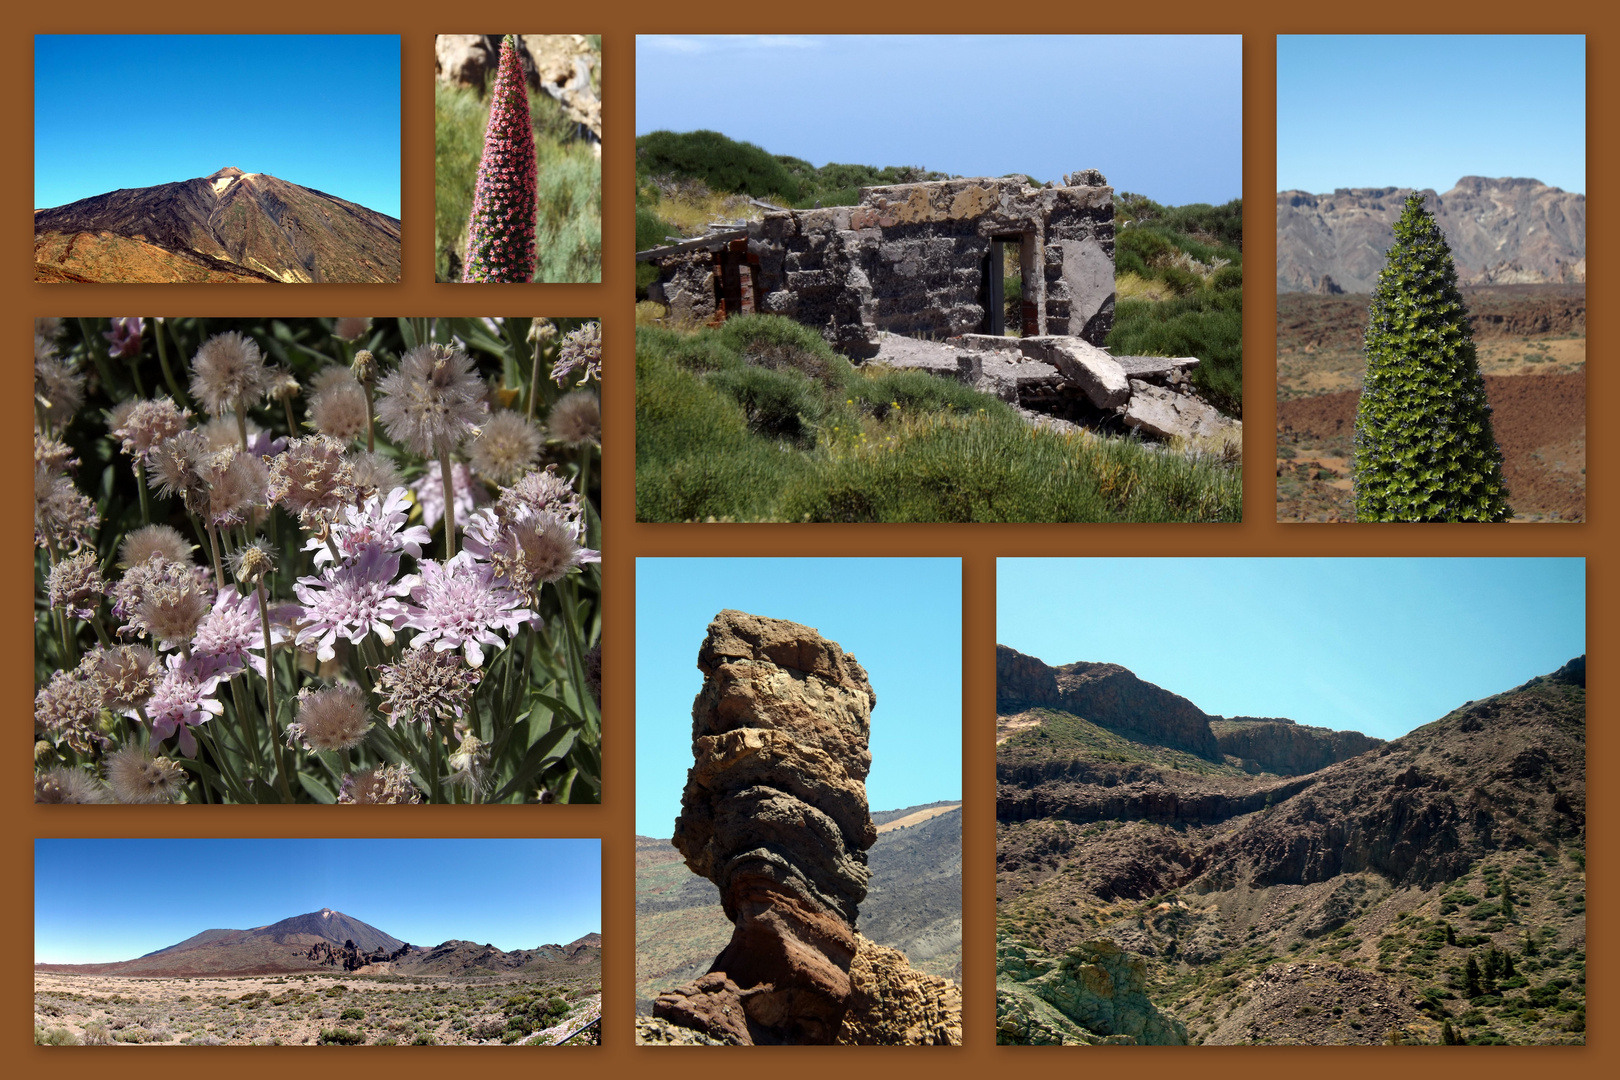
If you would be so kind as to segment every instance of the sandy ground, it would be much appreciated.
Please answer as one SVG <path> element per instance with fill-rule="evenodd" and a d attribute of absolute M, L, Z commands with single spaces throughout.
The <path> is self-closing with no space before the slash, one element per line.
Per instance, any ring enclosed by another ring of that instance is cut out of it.
<path fill-rule="evenodd" d="M 322 1031 L 340 1028 L 361 1032 L 372 1045 L 389 1039 L 405 1045 L 429 1037 L 437 1044 L 501 1044 L 502 1006 L 508 996 L 540 989 L 540 983 L 483 980 L 476 983 L 430 978 L 383 983 L 374 979 L 323 975 L 219 978 L 139 978 L 35 972 L 35 1030 L 65 1029 L 81 1042 L 94 1042 L 100 1029 L 114 1045 L 315 1045 Z M 571 1002 L 573 1011 L 547 1032 L 555 1043 L 576 1033 L 600 1017 L 600 992 Z M 343 1019 L 344 1010 L 359 1009 L 364 1017 Z"/>

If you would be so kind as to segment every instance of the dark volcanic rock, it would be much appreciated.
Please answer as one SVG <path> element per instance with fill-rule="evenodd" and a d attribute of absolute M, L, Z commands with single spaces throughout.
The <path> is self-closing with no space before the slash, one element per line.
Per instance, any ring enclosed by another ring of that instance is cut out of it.
<path fill-rule="evenodd" d="M 882 974 L 894 965 L 855 967 L 859 951 L 874 948 L 853 930 L 869 877 L 865 853 L 878 835 L 868 812 L 864 783 L 870 764 L 870 713 L 877 700 L 863 668 L 834 643 L 799 624 L 724 610 L 712 622 L 697 661 L 706 678 L 693 707 L 693 757 L 673 840 L 691 870 L 714 881 L 735 931 L 704 980 L 658 995 L 653 1015 L 724 1040 L 758 1043 L 823 1043 L 876 1040 L 905 1031 L 922 1041 L 937 1029 L 933 1014 L 946 1005 L 955 985 L 904 967 L 904 978 Z M 894 1015 L 903 982 L 931 1005 L 914 1016 Z M 888 1011 L 881 1023 L 862 1012 L 874 1000 Z M 737 1030 L 735 1009 L 746 1014 L 746 1041 Z M 861 991 L 857 970 L 880 982 Z"/>
<path fill-rule="evenodd" d="M 1243 759 L 1245 770 L 1288 776 L 1314 772 L 1336 762 L 1382 747 L 1386 741 L 1351 731 L 1340 731 L 1295 724 L 1290 720 L 1233 717 L 1229 719 L 1213 721 L 1211 725 L 1223 754 Z"/>
<path fill-rule="evenodd" d="M 1183 750 L 1213 761 L 1221 760 L 1221 750 L 1209 725 L 1211 718 L 1187 699 L 1142 680 L 1123 667 L 1114 664 L 1079 662 L 1056 668 L 1063 709 L 1131 739 Z"/>
<path fill-rule="evenodd" d="M 1056 672 L 1042 661 L 999 644 L 996 651 L 997 663 L 997 714 L 1009 714 L 1040 707 L 1062 708 L 1056 680 Z"/>
<path fill-rule="evenodd" d="M 210 176 L 136 189 L 120 189 L 63 206 L 35 211 L 35 258 L 37 279 L 120 282 L 213 280 L 287 282 L 393 283 L 400 275 L 400 221 L 343 199 L 270 176 L 227 167 Z"/>

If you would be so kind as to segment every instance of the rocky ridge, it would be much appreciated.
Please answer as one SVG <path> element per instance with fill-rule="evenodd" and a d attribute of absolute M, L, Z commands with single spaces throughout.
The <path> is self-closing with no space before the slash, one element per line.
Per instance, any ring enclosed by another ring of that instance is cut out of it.
<path fill-rule="evenodd" d="M 691 870 L 715 883 L 734 933 L 706 976 L 658 995 L 653 1017 L 728 1043 L 957 1042 L 960 1037 L 960 994 L 953 983 L 913 970 L 900 955 L 857 936 L 854 927 L 870 875 L 865 854 L 878 836 L 867 807 L 864 780 L 870 768 L 870 715 L 877 699 L 859 662 L 806 626 L 727 610 L 715 616 L 697 659 L 706 680 L 693 705 L 693 766 L 689 773 L 673 841 Z M 669 1037 L 661 1025 L 648 1025 L 645 1042 Z"/>
<path fill-rule="evenodd" d="M 1082 1020 L 1071 975 L 1048 975 L 1070 951 L 1104 940 L 1147 962 L 1145 992 L 1156 1007 L 1185 1025 L 1191 1041 L 1329 1043 L 1402 1041 L 1577 1042 L 1584 1040 L 1585 895 L 1584 657 L 1556 672 L 1460 709 L 1397 740 L 1294 778 L 1263 780 L 1244 774 L 1241 759 L 1210 767 L 1055 713 L 1012 733 L 998 752 L 998 931 L 1004 962 L 1000 1035 L 1003 1041 L 1094 1041 L 1110 1031 Z M 1047 681 L 1034 665 L 1009 656 L 1007 704 L 1020 705 Z M 1057 986 L 1033 1000 L 1022 971 L 1031 957 Z M 1226 722 L 1275 732 L 1298 725 L 1245 719 Z"/>
<path fill-rule="evenodd" d="M 1435 217 L 1450 245 L 1462 285 L 1501 285 L 1585 282 L 1585 195 L 1566 192 L 1533 179 L 1465 177 L 1443 195 L 1426 188 L 1427 208 Z M 1393 239 L 1393 227 L 1412 188 L 1345 188 L 1322 196 L 1293 190 L 1277 193 L 1277 286 L 1279 292 L 1370 293 Z"/>

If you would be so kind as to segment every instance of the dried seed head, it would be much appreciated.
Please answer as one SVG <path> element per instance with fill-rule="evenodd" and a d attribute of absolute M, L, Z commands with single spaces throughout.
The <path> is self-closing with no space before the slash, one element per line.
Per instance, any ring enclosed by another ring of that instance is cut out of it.
<path fill-rule="evenodd" d="M 136 530 L 127 535 L 119 550 L 119 566 L 126 569 L 144 564 L 155 555 L 167 561 L 181 563 L 188 563 L 195 548 L 175 529 L 166 525 L 149 525 Z"/>
<path fill-rule="evenodd" d="M 61 560 L 53 567 L 47 578 L 47 595 L 51 608 L 65 611 L 74 618 L 88 619 L 93 616 L 106 589 L 106 583 L 101 574 L 97 555 L 93 549 L 86 549 Z"/>
<path fill-rule="evenodd" d="M 150 698 L 165 670 L 152 649 L 137 645 L 121 645 L 106 649 L 98 648 L 93 654 L 94 671 L 106 708 L 119 713 L 126 712 L 143 704 Z"/>
<path fill-rule="evenodd" d="M 49 804 L 104 804 L 112 801 L 111 794 L 103 783 L 96 777 L 81 769 L 60 766 L 56 766 L 35 774 L 34 789 L 35 802 Z"/>
<path fill-rule="evenodd" d="M 587 444 L 600 445 L 601 435 L 600 401 L 594 392 L 586 390 L 576 390 L 564 396 L 556 402 L 547 418 L 548 434 L 551 439 L 575 446 Z"/>
<path fill-rule="evenodd" d="M 34 452 L 36 469 L 43 468 L 52 477 L 64 474 L 69 469 L 79 463 L 71 448 L 56 438 L 36 431 L 34 437 Z"/>
<path fill-rule="evenodd" d="M 113 795 L 120 804 L 161 804 L 174 802 L 184 787 L 186 780 L 186 771 L 167 757 L 153 757 L 139 746 L 127 745 L 108 757 L 105 764 L 107 780 Z"/>
<path fill-rule="evenodd" d="M 256 405 L 269 389 L 271 374 L 256 343 L 238 332 L 230 331 L 212 337 L 200 347 L 192 361 L 191 393 L 215 416 Z"/>
<path fill-rule="evenodd" d="M 35 396 L 46 422 L 52 430 L 60 431 L 77 412 L 84 402 L 84 377 L 70 364 L 57 357 L 54 344 L 36 336 L 35 379 Z"/>
<path fill-rule="evenodd" d="M 302 744 L 306 750 L 324 750 L 333 751 L 352 748 L 362 742 L 372 725 L 364 696 L 356 687 L 334 686 L 316 691 L 304 690 L 300 692 L 297 720 L 287 727 L 289 744 Z"/>
<path fill-rule="evenodd" d="M 390 439 L 417 454 L 432 458 L 454 449 L 472 428 L 483 421 L 487 412 L 483 402 L 484 386 L 466 353 L 437 343 L 414 347 L 402 357 L 399 368 L 380 381 L 377 419 L 382 423 Z"/>
<path fill-rule="evenodd" d="M 349 465 L 358 503 L 375 495 L 384 495 L 403 484 L 400 473 L 391 460 L 375 452 L 357 451 L 346 456 Z"/>
<path fill-rule="evenodd" d="M 284 452 L 274 459 L 270 471 L 270 498 L 298 516 L 305 530 L 315 531 L 334 518 L 341 509 L 354 501 L 355 493 L 351 469 L 343 457 L 343 444 L 322 434 L 292 441 Z"/>
<path fill-rule="evenodd" d="M 99 523 L 99 516 L 93 503 L 65 476 L 53 474 L 47 466 L 36 465 L 35 544 L 41 548 L 52 548 L 59 551 L 76 551 L 91 544 Z"/>
<path fill-rule="evenodd" d="M 185 430 L 188 424 L 189 412 L 180 408 L 167 396 L 151 400 L 140 400 L 120 407 L 109 418 L 110 431 L 113 438 L 121 442 L 123 452 L 130 455 L 137 463 L 146 464 L 156 446 Z"/>
<path fill-rule="evenodd" d="M 538 459 L 541 447 L 541 437 L 537 426 L 523 415 L 508 410 L 496 414 L 483 424 L 480 435 L 467 446 L 467 454 L 474 470 L 497 485 L 505 485 L 516 481 L 532 468 Z"/>
<path fill-rule="evenodd" d="M 274 570 L 274 557 L 267 541 L 260 539 L 244 546 L 231 555 L 231 564 L 234 578 L 240 583 L 253 584 Z"/>
<path fill-rule="evenodd" d="M 527 474 L 510 487 L 501 489 L 497 509 L 503 521 L 513 520 L 525 513 L 552 513 L 571 521 L 576 521 L 583 515 L 580 500 L 568 479 L 557 474 L 555 465 L 549 465 L 543 470 Z"/>
<path fill-rule="evenodd" d="M 556 326 L 549 319 L 541 317 L 532 320 L 526 339 L 531 344 L 539 344 L 543 348 L 556 340 L 558 333 Z"/>
<path fill-rule="evenodd" d="M 266 395 L 272 400 L 280 402 L 298 397 L 301 393 L 301 385 L 291 371 L 285 368 L 275 367 L 270 370 Z"/>
<path fill-rule="evenodd" d="M 344 378 L 316 394 L 311 400 L 309 410 L 309 421 L 318 433 L 347 444 L 362 436 L 368 428 L 369 409 L 365 393 L 358 382 L 344 369 L 335 369 L 344 373 Z"/>
<path fill-rule="evenodd" d="M 56 671 L 45 686 L 36 691 L 35 706 L 35 728 L 59 742 L 64 741 L 81 753 L 90 753 L 99 746 L 102 740 L 96 729 L 100 711 L 104 705 L 103 695 L 96 681 L 88 677 L 87 666 L 81 663 L 81 667 L 70 671 Z"/>
<path fill-rule="evenodd" d="M 343 317 L 335 320 L 333 331 L 334 336 L 346 341 L 355 341 L 362 337 L 370 328 L 371 318 L 355 317 Z"/>
<path fill-rule="evenodd" d="M 264 461 L 254 454 L 233 450 L 216 454 L 211 461 L 207 476 L 209 481 L 209 501 L 207 517 L 217 527 L 237 527 L 249 521 L 254 509 L 268 505 L 269 470 Z"/>
<path fill-rule="evenodd" d="M 159 648 L 169 648 L 189 641 L 201 621 L 211 608 L 213 600 L 200 585 L 190 566 L 171 562 L 152 561 L 125 574 L 124 585 L 135 577 L 135 590 L 138 594 L 130 608 L 130 618 L 126 628 L 150 637 L 159 643 Z"/>
<path fill-rule="evenodd" d="M 459 652 L 452 650 L 441 652 L 425 648 L 406 650 L 397 665 L 381 665 L 375 691 L 385 700 L 380 709 L 387 717 L 390 728 L 398 721 L 420 720 L 427 724 L 433 718 L 460 719 L 482 677 L 481 671 L 466 666 Z"/>
<path fill-rule="evenodd" d="M 589 322 L 565 336 L 559 349 L 558 357 L 551 370 L 551 379 L 561 387 L 574 372 L 581 372 L 580 384 L 594 380 L 601 381 L 601 339 L 599 322 Z"/>
<path fill-rule="evenodd" d="M 371 351 L 364 349 L 357 351 L 352 362 L 350 370 L 356 381 L 364 387 L 370 387 L 376 384 L 378 368 L 376 360 Z"/>
<path fill-rule="evenodd" d="M 422 802 L 422 797 L 411 781 L 411 769 L 402 764 L 389 766 L 345 776 L 341 782 L 338 803 L 359 805 L 374 804 L 414 804 Z"/>

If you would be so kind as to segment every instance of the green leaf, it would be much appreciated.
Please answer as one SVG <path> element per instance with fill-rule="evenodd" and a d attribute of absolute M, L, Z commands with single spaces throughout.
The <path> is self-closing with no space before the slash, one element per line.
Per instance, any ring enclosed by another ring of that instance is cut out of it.
<path fill-rule="evenodd" d="M 306 773 L 300 772 L 298 778 L 300 784 L 306 792 L 318 803 L 327 805 L 336 804 L 336 797 L 333 792 L 318 779 Z"/>

